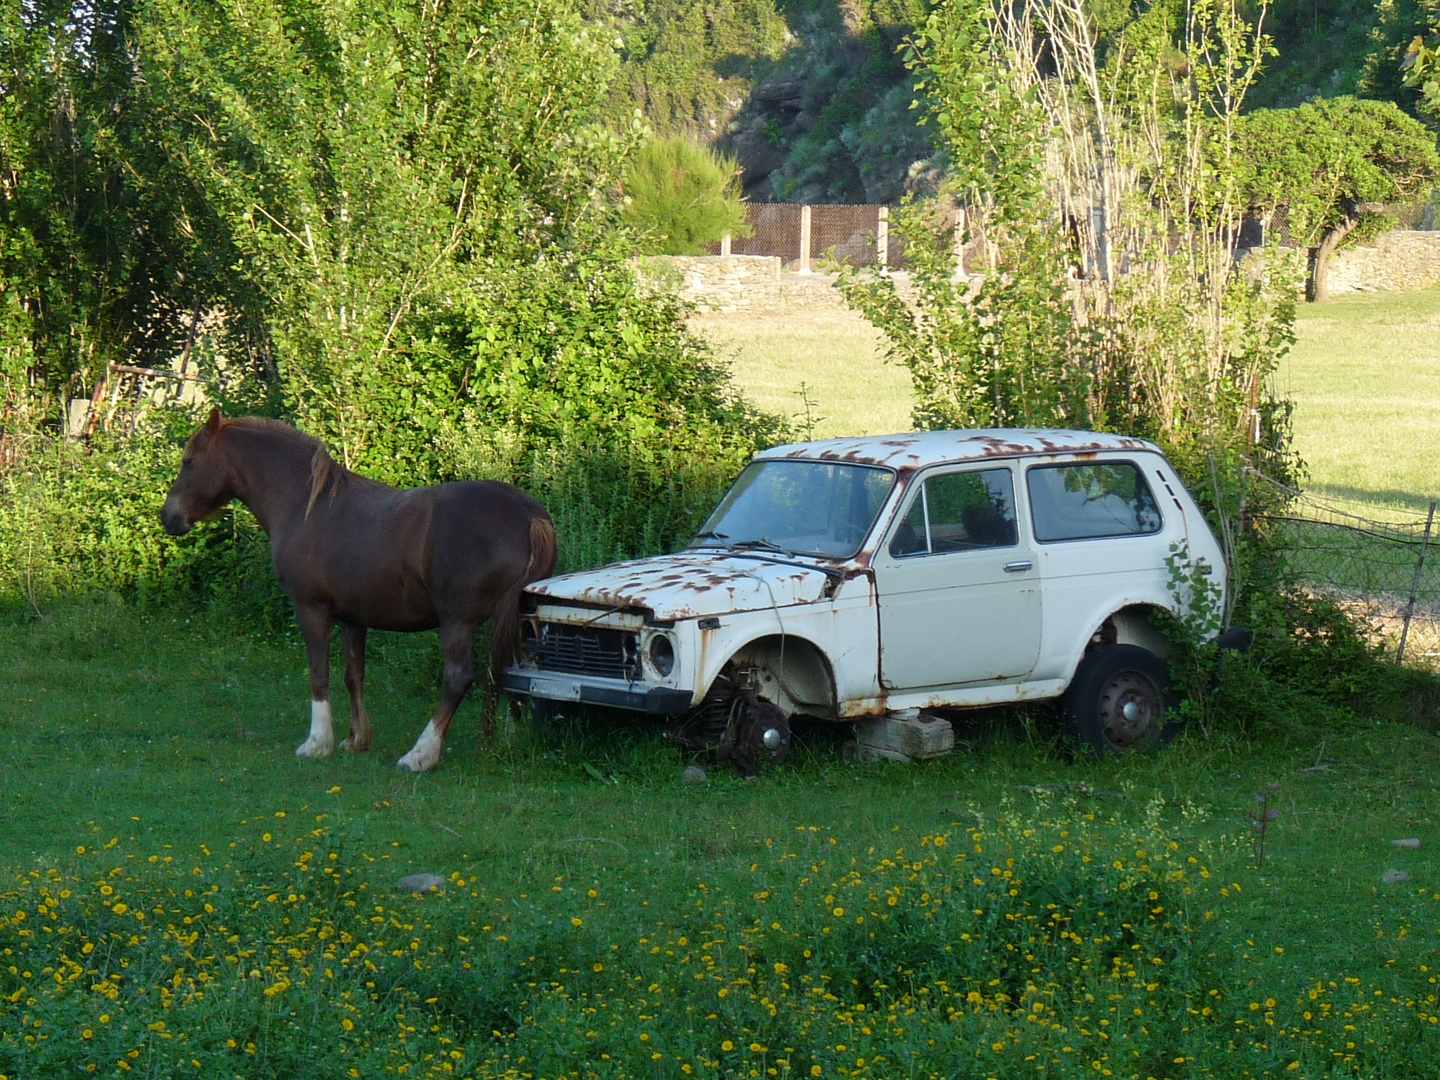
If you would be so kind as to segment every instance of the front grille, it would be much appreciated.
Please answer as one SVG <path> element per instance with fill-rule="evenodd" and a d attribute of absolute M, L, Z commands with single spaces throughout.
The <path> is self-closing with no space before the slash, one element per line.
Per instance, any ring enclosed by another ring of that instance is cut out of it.
<path fill-rule="evenodd" d="M 528 656 L 540 669 L 568 673 L 638 681 L 641 677 L 638 635 L 634 632 L 608 628 L 583 627 L 543 622 L 537 626 L 538 633 L 526 632 L 525 645 Z"/>

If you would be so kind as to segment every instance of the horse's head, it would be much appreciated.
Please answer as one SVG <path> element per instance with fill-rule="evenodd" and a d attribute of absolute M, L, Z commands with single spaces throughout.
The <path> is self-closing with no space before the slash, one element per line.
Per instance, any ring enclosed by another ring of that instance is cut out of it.
<path fill-rule="evenodd" d="M 231 500 L 235 494 L 230 466 L 217 445 L 221 428 L 221 418 L 218 408 L 212 408 L 206 423 L 192 436 L 186 446 L 180 471 L 169 492 L 161 513 L 161 519 L 167 532 L 174 536 L 184 535 L 198 521 L 213 513 Z"/>

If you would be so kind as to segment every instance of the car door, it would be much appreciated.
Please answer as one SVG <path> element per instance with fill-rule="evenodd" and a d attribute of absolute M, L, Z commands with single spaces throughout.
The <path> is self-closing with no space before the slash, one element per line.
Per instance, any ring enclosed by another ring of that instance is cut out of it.
<path fill-rule="evenodd" d="M 1036 666 L 1041 641 L 1041 594 L 1035 551 L 1018 518 L 1012 467 L 958 468 L 929 473 L 908 495 L 900 516 L 872 561 L 879 604 L 881 684 L 892 691 L 1023 678 Z"/>
<path fill-rule="evenodd" d="M 1172 544 L 1185 540 L 1185 520 L 1179 509 L 1167 519 L 1139 461 L 1109 456 L 1094 460 L 1035 464 L 1026 468 L 1030 524 L 1037 543 L 1038 563 L 1045 585 L 1047 612 L 1043 658 L 1036 673 L 1039 678 L 1069 678 L 1080 644 L 1093 632 L 1097 622 L 1135 597 L 1165 596 L 1170 592 L 1167 560 Z M 1165 483 L 1164 471 L 1152 473 Z"/>

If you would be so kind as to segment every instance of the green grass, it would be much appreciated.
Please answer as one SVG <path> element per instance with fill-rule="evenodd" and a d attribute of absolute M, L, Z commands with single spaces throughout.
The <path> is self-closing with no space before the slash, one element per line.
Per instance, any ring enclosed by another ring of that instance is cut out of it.
<path fill-rule="evenodd" d="M 913 396 L 907 369 L 884 360 L 880 334 L 856 313 L 838 309 L 803 309 L 782 315 L 697 315 L 691 325 L 714 345 L 719 355 L 732 360 L 735 380 L 751 400 L 764 409 L 792 420 L 807 437 L 818 438 L 911 431 L 910 413 Z"/>
<path fill-rule="evenodd" d="M 1403 293 L 1375 293 L 1341 297 L 1320 305 L 1301 305 L 1297 321 L 1297 341 L 1279 374 L 1279 388 L 1295 400 L 1295 444 L 1309 468 L 1308 491 L 1348 502 L 1424 513 L 1428 500 L 1440 494 L 1440 474 L 1434 465 L 1440 457 L 1440 290 Z"/>
<path fill-rule="evenodd" d="M 1300 305 L 1297 322 L 1297 342 L 1277 373 L 1278 387 L 1295 402 L 1295 444 L 1309 468 L 1308 489 L 1315 494 L 1368 508 L 1422 512 L 1440 491 L 1440 324 L 1440 290 L 1346 296 L 1321 305 Z M 906 370 L 883 360 L 879 335 L 859 317 L 847 311 L 818 309 L 780 316 L 705 315 L 694 323 L 723 355 L 733 356 L 736 380 L 757 405 L 803 421 L 802 385 L 820 419 L 814 426 L 815 438 L 909 430 L 912 394 Z"/>
<path fill-rule="evenodd" d="M 370 669 L 376 748 L 368 755 L 302 762 L 292 755 L 308 724 L 302 650 L 294 638 L 263 639 L 187 614 L 141 615 L 103 599 L 62 604 L 42 623 L 0 626 L 0 1057 L 7 1080 L 72 1075 L 303 1077 L 442 1076 L 831 1076 L 1417 1077 L 1440 1055 L 1435 959 L 1440 910 L 1435 808 L 1440 797 L 1440 742 L 1413 729 L 1367 720 L 1322 726 L 1303 717 L 1266 745 L 1185 737 L 1165 755 L 1097 764 L 1072 759 L 1042 721 L 1010 713 L 967 719 L 954 757 L 920 766 L 848 766 L 827 731 L 809 731 L 792 766 L 754 782 L 718 772 L 698 787 L 678 783 L 684 760 L 638 720 L 550 730 L 476 748 L 478 702 L 464 707 L 439 771 L 415 778 L 393 768 L 433 706 L 438 663 L 433 636 L 376 635 Z M 1253 792 L 1278 782 L 1264 865 L 1256 868 L 1248 824 Z M 423 870 L 447 877 L 443 893 L 411 898 L 396 879 Z M 1409 872 L 1408 882 L 1382 885 L 1387 868 Z M 1421 837 L 1419 851 L 1390 847 L 1399 837 Z"/>

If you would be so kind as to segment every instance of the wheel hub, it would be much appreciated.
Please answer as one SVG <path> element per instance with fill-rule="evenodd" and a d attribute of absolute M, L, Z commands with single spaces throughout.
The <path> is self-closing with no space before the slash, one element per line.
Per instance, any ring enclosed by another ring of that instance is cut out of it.
<path fill-rule="evenodd" d="M 1117 673 L 1106 685 L 1099 702 L 1103 731 L 1107 743 L 1117 751 L 1130 750 L 1143 741 L 1157 725 L 1161 704 L 1159 691 L 1147 676 L 1137 670 Z"/>

